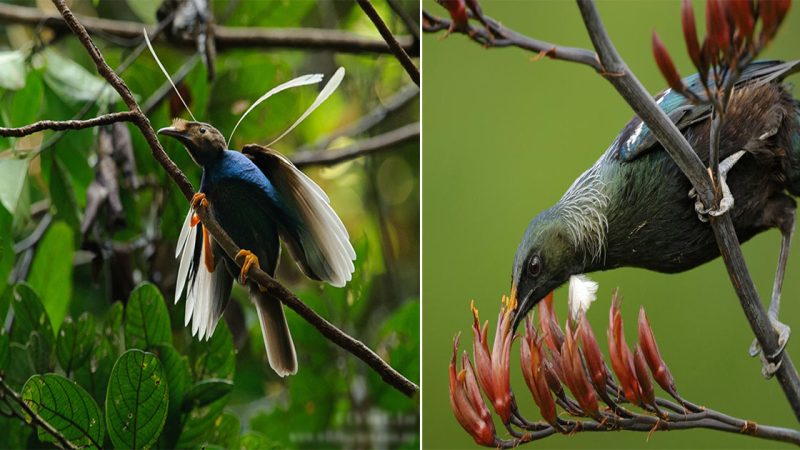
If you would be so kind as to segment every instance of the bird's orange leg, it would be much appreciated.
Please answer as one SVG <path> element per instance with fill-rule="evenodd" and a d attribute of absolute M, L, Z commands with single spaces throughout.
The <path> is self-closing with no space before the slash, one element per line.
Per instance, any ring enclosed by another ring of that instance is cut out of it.
<path fill-rule="evenodd" d="M 248 250 L 241 249 L 237 254 L 235 259 L 238 261 L 240 258 L 244 258 L 243 262 L 242 262 L 239 280 L 240 284 L 245 285 L 247 280 L 247 275 L 252 266 L 260 267 L 259 260 L 257 256 Z"/>
<path fill-rule="evenodd" d="M 201 192 L 196 192 L 192 198 L 191 203 L 192 209 L 196 209 L 201 206 L 208 207 L 209 205 L 205 194 Z"/>

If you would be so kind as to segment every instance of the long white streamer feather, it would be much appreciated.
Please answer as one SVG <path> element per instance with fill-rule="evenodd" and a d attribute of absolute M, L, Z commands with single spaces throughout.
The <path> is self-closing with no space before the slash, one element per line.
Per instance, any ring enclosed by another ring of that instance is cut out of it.
<path fill-rule="evenodd" d="M 143 33 L 146 44 L 150 52 L 154 58 L 163 73 L 172 86 L 177 95 L 184 106 L 194 121 L 197 121 L 195 117 L 189 108 L 187 104 L 181 95 L 175 84 L 171 78 L 155 52 L 148 37 L 146 29 L 143 29 Z"/>

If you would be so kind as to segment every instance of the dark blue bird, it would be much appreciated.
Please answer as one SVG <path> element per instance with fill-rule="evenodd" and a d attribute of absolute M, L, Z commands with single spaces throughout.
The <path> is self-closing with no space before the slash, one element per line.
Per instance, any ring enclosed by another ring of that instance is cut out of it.
<path fill-rule="evenodd" d="M 512 292 L 519 304 L 515 327 L 528 311 L 547 294 L 568 280 L 580 284 L 585 278 L 574 275 L 626 266 L 670 273 L 685 271 L 718 257 L 719 251 L 711 226 L 698 218 L 697 213 L 704 214 L 689 194 L 691 185 L 645 124 L 635 116 L 599 160 L 576 180 L 556 205 L 542 212 L 531 221 L 518 247 L 513 265 Z M 720 166 L 735 203 L 729 210 L 739 239 L 743 242 L 770 228 L 778 228 L 783 236 L 769 313 L 784 345 L 790 330 L 777 319 L 781 291 L 795 217 L 795 200 L 789 195 L 800 196 L 800 105 L 781 80 L 800 69 L 800 62 L 763 61 L 753 63 L 744 70 L 734 89 L 724 127 L 721 131 Z M 703 162 L 708 163 L 711 106 L 694 105 L 678 93 L 668 90 L 656 96 L 657 102 L 685 136 Z M 684 82 L 700 96 L 705 96 L 695 74 Z"/>
<path fill-rule="evenodd" d="M 192 322 L 192 333 L 202 339 L 210 338 L 226 306 L 234 278 L 245 284 L 247 272 L 252 265 L 257 264 L 270 275 L 274 275 L 279 258 L 281 239 L 304 273 L 313 280 L 322 280 L 341 288 L 351 279 L 356 255 L 349 241 L 348 233 L 322 189 L 278 152 L 258 145 L 246 145 L 242 152 L 228 150 L 226 141 L 217 129 L 206 123 L 175 120 L 171 127 L 159 129 L 159 133 L 176 138 L 184 145 L 194 161 L 203 168 L 201 186 L 192 203 L 205 202 L 217 221 L 243 251 L 238 256 L 244 257 L 242 271 L 225 253 L 189 211 L 179 238 L 176 255 L 180 259 L 175 298 L 176 303 L 187 285 L 185 323 Z M 257 310 L 271 367 L 281 376 L 297 373 L 297 361 L 294 346 L 280 301 L 249 283 L 249 294 Z"/>

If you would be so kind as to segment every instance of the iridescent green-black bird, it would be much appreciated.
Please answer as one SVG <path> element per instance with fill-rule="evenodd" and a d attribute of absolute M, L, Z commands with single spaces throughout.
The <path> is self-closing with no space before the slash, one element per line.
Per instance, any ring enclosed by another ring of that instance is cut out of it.
<path fill-rule="evenodd" d="M 547 294 L 575 275 L 626 266 L 670 273 L 685 271 L 718 257 L 720 252 L 710 225 L 698 219 L 694 200 L 687 195 L 692 186 L 643 122 L 636 116 L 627 125 L 599 160 L 576 180 L 557 204 L 536 216 L 529 224 L 517 249 L 512 271 L 512 294 L 519 300 L 515 327 L 528 311 Z M 750 64 L 736 83 L 724 126 L 721 132 L 720 164 L 735 203 L 730 212 L 739 240 L 743 242 L 770 228 L 779 228 L 783 237 L 769 313 L 784 345 L 790 329 L 777 321 L 780 296 L 795 218 L 795 200 L 789 195 L 800 196 L 800 105 L 782 82 L 784 78 L 800 69 L 800 62 L 761 61 Z M 668 90 L 657 96 L 656 101 L 682 132 L 704 163 L 708 164 L 710 105 L 693 105 L 681 94 Z M 696 73 L 683 82 L 700 96 L 704 95 Z"/>

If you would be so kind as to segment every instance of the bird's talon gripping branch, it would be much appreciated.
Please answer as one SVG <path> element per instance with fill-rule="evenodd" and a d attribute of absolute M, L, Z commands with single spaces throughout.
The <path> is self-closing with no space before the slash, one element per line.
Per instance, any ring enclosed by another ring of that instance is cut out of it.
<path fill-rule="evenodd" d="M 718 185 L 722 192 L 722 197 L 717 208 L 706 208 L 699 198 L 695 189 L 693 187 L 689 192 L 689 198 L 696 198 L 695 205 L 695 209 L 701 222 L 708 222 L 708 216 L 718 217 L 729 211 L 734 205 L 734 198 L 728 186 L 726 181 L 728 173 L 745 153 L 745 150 L 740 150 L 719 163 L 719 177 L 715 184 Z"/>
<path fill-rule="evenodd" d="M 243 257 L 240 274 L 239 280 L 240 284 L 245 285 L 247 280 L 247 275 L 249 271 L 253 266 L 260 267 L 260 265 L 258 257 L 250 251 L 242 249 L 237 253 L 236 257 L 237 263 Z"/>
<path fill-rule="evenodd" d="M 198 192 L 193 195 L 191 202 L 192 209 L 197 209 L 201 206 L 207 208 L 209 204 L 205 194 L 201 192 Z"/>
<path fill-rule="evenodd" d="M 778 348 L 772 355 L 765 355 L 757 339 L 754 340 L 749 349 L 749 353 L 751 357 L 759 356 L 763 364 L 762 371 L 762 375 L 767 379 L 771 378 L 775 374 L 782 364 L 782 355 L 787 344 L 792 331 L 789 326 L 778 321 L 777 317 L 770 313 L 770 320 L 775 331 L 778 335 Z"/>

